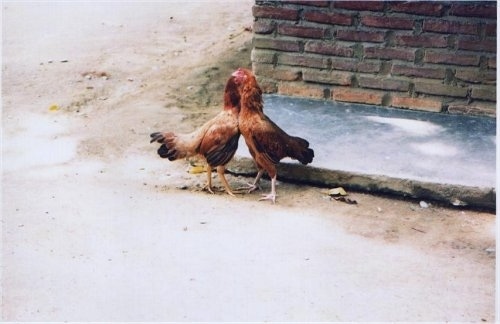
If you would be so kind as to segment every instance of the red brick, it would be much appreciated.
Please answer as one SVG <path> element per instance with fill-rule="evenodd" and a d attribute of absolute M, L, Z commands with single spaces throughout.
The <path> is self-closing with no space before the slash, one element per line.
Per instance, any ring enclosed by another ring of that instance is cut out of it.
<path fill-rule="evenodd" d="M 299 41 L 285 40 L 281 40 L 269 38 L 254 38 L 253 43 L 255 48 L 262 48 L 278 50 L 282 51 L 295 52 L 299 52 L 301 48 Z"/>
<path fill-rule="evenodd" d="M 283 95 L 305 97 L 314 98 L 318 98 L 325 99 L 325 87 L 320 85 L 309 84 L 302 82 L 280 82 L 278 86 L 278 93 Z"/>
<path fill-rule="evenodd" d="M 452 3 L 450 11 L 451 15 L 467 17 L 471 17 L 488 18 L 495 19 L 497 10 L 496 5 L 485 5 L 484 2 L 479 2 L 476 4 L 470 4 Z"/>
<path fill-rule="evenodd" d="M 337 101 L 350 102 L 368 104 L 377 105 L 381 105 L 384 97 L 385 92 L 367 90 L 355 89 L 347 87 L 340 87 L 333 90 L 332 98 Z"/>
<path fill-rule="evenodd" d="M 357 66 L 358 68 L 359 61 L 355 59 L 354 59 L 333 58 L 331 60 L 332 65 L 332 69 L 338 70 L 357 71 Z"/>
<path fill-rule="evenodd" d="M 402 18 L 382 16 L 365 16 L 361 18 L 361 24 L 371 27 L 385 28 L 394 29 L 409 29 L 409 30 L 413 29 L 414 23 L 413 19 Z"/>
<path fill-rule="evenodd" d="M 357 72 L 372 73 L 376 73 L 380 71 L 381 69 L 381 62 L 379 61 L 374 61 L 376 62 L 370 61 L 365 60 L 357 64 Z"/>
<path fill-rule="evenodd" d="M 351 48 L 338 45 L 321 41 L 308 41 L 305 45 L 305 51 L 307 52 L 323 54 L 330 55 L 339 56 L 352 57 L 355 51 Z"/>
<path fill-rule="evenodd" d="M 476 102 L 474 101 L 470 103 L 464 102 L 458 101 L 460 102 L 454 102 L 449 104 L 448 109 L 448 113 L 453 114 L 458 114 L 479 115 L 492 117 L 496 117 L 496 106 L 494 103 L 480 102 Z"/>
<path fill-rule="evenodd" d="M 280 24 L 278 27 L 278 33 L 282 35 L 298 37 L 307 38 L 314 38 L 318 39 L 324 38 L 326 33 L 326 29 L 322 28 L 313 27 L 297 26 L 286 24 Z"/>
<path fill-rule="evenodd" d="M 369 47 L 364 49 L 364 57 L 367 58 L 390 59 L 396 59 L 400 60 L 413 61 L 415 57 L 415 50 L 410 49 L 398 48 L 387 48 Z"/>
<path fill-rule="evenodd" d="M 300 79 L 301 73 L 300 69 L 296 68 L 286 67 L 275 67 L 271 64 L 267 64 L 253 63 L 252 67 L 255 74 L 264 77 L 271 78 L 277 80 L 292 81 L 296 81 Z"/>
<path fill-rule="evenodd" d="M 424 62 L 431 63 L 441 63 L 457 65 L 461 65 L 468 66 L 466 65 L 474 66 L 478 66 L 480 61 L 480 57 L 476 55 L 469 55 L 452 53 L 433 51 L 426 51 L 424 57 Z"/>
<path fill-rule="evenodd" d="M 394 64 L 391 70 L 391 74 L 396 75 L 401 75 L 411 77 L 417 77 L 437 79 L 444 79 L 447 71 L 443 68 L 433 68 L 419 67 L 411 65 L 406 65 Z"/>
<path fill-rule="evenodd" d="M 384 8 L 384 2 L 382 1 L 336 1 L 335 0 L 334 5 L 335 8 L 352 10 L 361 11 L 365 10 L 368 11 L 382 11 Z"/>
<path fill-rule="evenodd" d="M 352 30 L 338 30 L 336 35 L 336 39 L 341 40 L 349 41 L 366 42 L 384 42 L 385 36 L 385 32 L 360 31 Z"/>
<path fill-rule="evenodd" d="M 263 92 L 266 93 L 276 93 L 278 90 L 277 82 L 274 80 L 263 77 L 261 77 L 257 75 L 256 77 L 259 85 Z"/>
<path fill-rule="evenodd" d="M 253 6 L 252 11 L 254 17 L 259 18 L 269 18 L 273 19 L 292 20 L 298 20 L 299 16 L 299 13 L 297 9 L 284 8 L 280 7 L 262 6 Z"/>
<path fill-rule="evenodd" d="M 270 34 L 274 31 L 275 27 L 276 24 L 274 22 L 270 21 L 265 21 L 261 19 L 254 22 L 253 29 L 254 33 L 259 34 Z"/>
<path fill-rule="evenodd" d="M 426 98 L 417 98 L 398 96 L 393 96 L 390 105 L 393 107 L 412 109 L 418 110 L 422 110 L 434 112 L 441 112 L 442 108 L 442 101 L 438 100 Z"/>
<path fill-rule="evenodd" d="M 360 76 L 358 79 L 359 85 L 360 87 L 367 88 L 387 90 L 400 91 L 409 91 L 409 82 L 405 80 L 401 80 L 390 78 L 383 78 L 371 76 Z"/>
<path fill-rule="evenodd" d="M 328 71 L 313 69 L 303 69 L 302 74 L 303 80 L 305 81 L 322 83 L 340 85 L 351 85 L 352 74 L 347 72 L 332 71 Z"/>
<path fill-rule="evenodd" d="M 361 62 L 355 59 L 331 58 L 331 63 L 332 69 L 340 70 L 344 70 L 356 72 L 372 73 L 376 73 L 380 71 L 381 65 L 381 61 L 369 61 L 365 60 Z"/>
<path fill-rule="evenodd" d="M 278 55 L 277 62 L 279 64 L 294 66 L 300 66 L 318 68 L 323 68 L 323 69 L 328 67 L 328 59 L 324 57 L 300 54 L 284 53 Z"/>
<path fill-rule="evenodd" d="M 352 18 L 350 15 L 335 13 L 330 13 L 318 11 L 309 11 L 304 13 L 304 19 L 308 21 L 327 24 L 334 25 L 352 25 Z"/>
<path fill-rule="evenodd" d="M 461 34 L 478 35 L 479 29 L 479 25 L 472 23 L 463 23 L 455 21 L 437 20 L 424 20 L 423 27 L 423 31 L 442 33 Z"/>
<path fill-rule="evenodd" d="M 304 0 L 300 1 L 300 0 L 293 1 L 287 0 L 289 1 L 280 1 L 284 4 L 293 4 L 309 6 L 322 7 L 328 7 L 330 3 L 330 1 L 320 1 Z"/>
<path fill-rule="evenodd" d="M 359 64 L 358 60 L 352 59 L 344 59 L 334 58 L 330 61 L 332 61 L 332 69 L 338 70 L 351 71 L 355 72 L 358 68 L 358 64 Z"/>
<path fill-rule="evenodd" d="M 477 99 L 489 101 L 496 101 L 496 87 L 494 86 L 485 86 L 481 85 L 483 86 L 473 88 L 471 94 L 472 99 Z"/>
<path fill-rule="evenodd" d="M 254 72 L 256 76 L 269 78 L 273 78 L 273 64 L 257 63 L 253 62 L 255 63 L 252 63 L 252 71 Z"/>
<path fill-rule="evenodd" d="M 433 81 L 425 82 L 420 81 L 416 82 L 414 88 L 415 92 L 420 93 L 430 94 L 444 96 L 457 97 L 461 97 L 465 98 L 467 95 L 467 88 L 455 86 L 446 85 L 440 82 L 431 82 Z"/>
<path fill-rule="evenodd" d="M 261 63 L 270 63 L 270 64 L 274 63 L 275 53 L 274 51 L 261 50 L 259 49 L 254 48 L 251 52 L 251 60 L 252 62 Z"/>
<path fill-rule="evenodd" d="M 425 2 L 421 1 L 409 2 L 399 2 L 390 2 L 390 9 L 394 12 L 402 12 L 411 14 L 431 16 L 442 16 L 444 7 L 441 3 L 435 2 Z"/>
<path fill-rule="evenodd" d="M 493 24 L 486 24 L 485 27 L 485 35 L 488 36 L 496 36 L 497 34 L 497 24 L 495 23 Z"/>
<path fill-rule="evenodd" d="M 492 57 L 488 58 L 488 68 L 492 69 L 496 69 L 496 57 Z"/>
<path fill-rule="evenodd" d="M 423 34 L 419 35 L 394 35 L 394 44 L 396 45 L 414 47 L 429 47 L 442 48 L 446 48 L 448 45 L 447 37 L 443 35 L 434 35 Z"/>
<path fill-rule="evenodd" d="M 460 80 L 469 82 L 474 83 L 481 83 L 485 84 L 489 83 L 490 84 L 496 82 L 496 71 L 480 71 L 476 69 L 472 70 L 468 69 L 458 69 L 455 73 L 455 77 Z"/>
<path fill-rule="evenodd" d="M 289 67 L 275 67 L 273 75 L 273 78 L 277 80 L 286 81 L 295 81 L 300 80 L 301 75 L 301 71 L 298 69 L 292 69 Z"/>
<path fill-rule="evenodd" d="M 459 49 L 475 51 L 496 52 L 496 39 L 494 40 L 481 40 L 470 38 L 459 38 L 457 44 L 457 48 Z"/>

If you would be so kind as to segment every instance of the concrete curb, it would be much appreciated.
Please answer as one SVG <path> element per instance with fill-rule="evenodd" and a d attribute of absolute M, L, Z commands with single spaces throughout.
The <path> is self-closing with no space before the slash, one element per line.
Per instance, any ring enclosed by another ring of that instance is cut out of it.
<path fill-rule="evenodd" d="M 390 194 L 398 196 L 436 201 L 456 206 L 465 206 L 485 209 L 494 211 L 496 207 L 496 193 L 495 188 L 474 187 L 452 184 L 441 184 L 408 179 L 402 179 L 378 175 L 363 174 L 315 167 L 292 163 L 279 163 L 278 168 L 278 179 L 283 181 L 300 182 L 319 186 L 332 187 L 342 186 L 346 189 L 364 192 Z M 226 167 L 228 171 L 236 175 L 255 176 L 257 170 L 252 159 L 244 157 L 235 156 L 233 160 Z"/>

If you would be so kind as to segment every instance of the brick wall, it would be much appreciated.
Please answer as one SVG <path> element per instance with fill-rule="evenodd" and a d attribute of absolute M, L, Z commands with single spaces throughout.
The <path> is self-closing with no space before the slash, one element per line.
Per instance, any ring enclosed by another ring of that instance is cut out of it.
<path fill-rule="evenodd" d="M 255 18 L 252 57 L 252 66 L 264 91 L 270 93 L 395 107 L 440 112 L 477 114 L 495 116 L 496 88 L 496 2 L 410 2 L 356 1 L 261 1 L 257 0 L 252 10 Z"/>

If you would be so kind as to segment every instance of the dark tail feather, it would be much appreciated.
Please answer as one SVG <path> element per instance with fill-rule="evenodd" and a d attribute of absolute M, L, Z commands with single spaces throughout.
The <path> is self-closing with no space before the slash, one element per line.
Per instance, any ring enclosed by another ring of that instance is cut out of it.
<path fill-rule="evenodd" d="M 292 158 L 296 159 L 305 165 L 312 162 L 314 157 L 314 150 L 309 148 L 309 142 L 306 140 L 302 138 L 298 137 L 292 137 L 293 145 L 291 145 L 291 150 L 288 155 Z"/>
<path fill-rule="evenodd" d="M 156 142 L 161 143 L 163 142 L 164 138 L 163 134 L 160 132 L 156 132 L 151 134 L 150 135 L 151 138 L 150 143 Z"/>
<path fill-rule="evenodd" d="M 307 150 L 303 152 L 303 158 L 298 160 L 303 164 L 307 164 L 312 162 L 314 157 L 314 150 L 309 148 L 307 148 Z"/>
<path fill-rule="evenodd" d="M 157 142 L 162 144 L 156 152 L 163 158 L 167 158 L 171 161 L 176 160 L 178 152 L 175 147 L 173 139 L 176 136 L 172 133 L 168 133 L 157 132 L 150 134 L 151 138 L 150 143 Z"/>
<path fill-rule="evenodd" d="M 158 150 L 158 154 L 163 158 L 167 158 L 171 161 L 175 160 L 177 158 L 175 157 L 176 151 L 174 150 L 172 150 L 168 148 L 165 144 L 162 144 Z"/>

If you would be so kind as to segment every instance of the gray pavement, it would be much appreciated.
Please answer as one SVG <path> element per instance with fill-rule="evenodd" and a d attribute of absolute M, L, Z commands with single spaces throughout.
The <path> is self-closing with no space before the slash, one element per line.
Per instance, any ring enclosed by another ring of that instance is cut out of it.
<path fill-rule="evenodd" d="M 328 101 L 301 99 L 267 94 L 264 98 L 266 114 L 288 133 L 307 139 L 315 152 L 315 160 L 306 168 L 301 168 L 289 176 L 290 180 L 305 180 L 322 185 L 336 184 L 363 190 L 399 193 L 417 198 L 444 200 L 457 205 L 475 205 L 489 208 L 494 207 L 496 176 L 496 120 L 488 117 L 465 116 L 386 108 L 365 105 L 340 103 Z M 242 138 L 237 153 L 240 168 L 232 168 L 237 173 L 247 173 L 243 161 L 250 156 Z M 330 181 L 332 174 L 342 175 L 339 180 Z M 353 176 L 362 177 L 362 181 L 355 180 L 350 182 Z M 401 184 L 412 187 L 401 191 Z M 279 172 L 286 177 L 288 171 Z M 284 165 L 285 170 L 291 167 Z"/>

